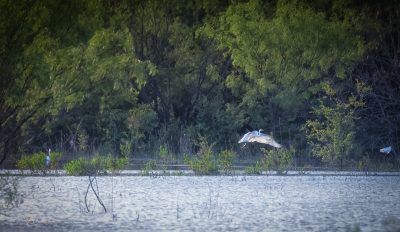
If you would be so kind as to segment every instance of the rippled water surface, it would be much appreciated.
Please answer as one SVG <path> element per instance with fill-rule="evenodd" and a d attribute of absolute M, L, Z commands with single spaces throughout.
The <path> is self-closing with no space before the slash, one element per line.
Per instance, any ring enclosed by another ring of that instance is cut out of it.
<path fill-rule="evenodd" d="M 104 214 L 91 189 L 88 193 L 88 205 L 91 212 L 87 214 L 84 200 L 89 181 L 87 177 L 52 176 L 54 177 L 20 177 L 18 193 L 23 194 L 23 202 L 19 207 L 3 210 L 0 214 L 0 229 L 5 231 L 17 229 L 27 231 L 38 230 L 92 230 L 107 231 L 111 229 L 141 231 L 169 231 L 173 230 L 188 231 L 348 231 L 359 229 L 363 231 L 400 231 L 400 176 L 228 176 L 208 176 L 204 177 L 188 176 L 149 177 L 137 176 L 97 177 L 98 190 L 108 212 Z"/>

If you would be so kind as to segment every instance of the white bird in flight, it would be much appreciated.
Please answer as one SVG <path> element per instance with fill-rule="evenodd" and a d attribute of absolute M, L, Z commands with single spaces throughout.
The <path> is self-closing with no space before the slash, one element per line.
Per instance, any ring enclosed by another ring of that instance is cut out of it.
<path fill-rule="evenodd" d="M 393 150 L 391 146 L 387 147 L 385 147 L 381 149 L 380 150 L 381 154 L 382 153 L 388 154 Z"/>
<path fill-rule="evenodd" d="M 262 129 L 258 130 L 260 131 L 254 131 L 246 133 L 239 141 L 238 143 L 245 143 L 244 147 L 247 143 L 256 142 L 260 143 L 267 144 L 276 148 L 281 148 L 282 146 L 282 145 L 278 143 L 270 136 L 266 134 L 261 133 Z"/>

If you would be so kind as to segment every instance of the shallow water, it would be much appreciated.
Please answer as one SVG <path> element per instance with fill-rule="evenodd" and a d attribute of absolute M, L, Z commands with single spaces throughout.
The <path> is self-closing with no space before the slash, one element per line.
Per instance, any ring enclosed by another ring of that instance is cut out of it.
<path fill-rule="evenodd" d="M 173 230 L 186 231 L 335 231 L 352 231 L 358 228 L 362 231 L 400 231 L 400 176 L 228 176 L 170 176 L 157 178 L 142 176 L 97 177 L 98 190 L 108 212 L 104 214 L 91 189 L 88 193 L 88 204 L 91 212 L 87 213 L 84 200 L 89 181 L 87 177 L 54 176 L 50 177 L 34 177 L 20 177 L 19 193 L 23 195 L 24 202 L 17 207 L 3 210 L 0 214 L 0 231 L 14 230 L 31 231 L 75 230 L 79 231 L 92 230 L 107 231 L 113 229 L 135 231 L 169 231 Z"/>

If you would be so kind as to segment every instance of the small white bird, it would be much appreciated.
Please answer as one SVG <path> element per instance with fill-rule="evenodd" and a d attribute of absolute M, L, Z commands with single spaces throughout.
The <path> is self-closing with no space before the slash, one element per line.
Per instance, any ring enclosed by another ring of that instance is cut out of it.
<path fill-rule="evenodd" d="M 390 154 L 388 153 L 392 152 L 393 148 L 392 150 L 392 146 L 388 146 L 390 147 L 385 147 L 381 149 L 380 150 L 381 153 Z"/>
<path fill-rule="evenodd" d="M 262 129 L 258 130 L 260 131 L 254 131 L 246 133 L 239 141 L 238 143 L 248 143 L 255 142 L 260 143 L 267 144 L 276 148 L 281 148 L 282 146 L 282 145 L 278 143 L 270 136 L 266 134 L 261 133 Z M 244 147 L 246 144 L 243 146 Z"/>

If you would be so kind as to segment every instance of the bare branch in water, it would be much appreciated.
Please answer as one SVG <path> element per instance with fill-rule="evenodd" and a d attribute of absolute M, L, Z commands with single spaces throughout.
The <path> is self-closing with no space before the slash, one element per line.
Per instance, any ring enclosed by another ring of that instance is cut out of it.
<path fill-rule="evenodd" d="M 96 182 L 97 191 L 98 191 L 98 187 L 97 182 L 96 176 L 91 177 L 90 175 L 89 177 L 89 184 L 88 188 L 89 190 L 89 186 L 90 186 L 98 201 L 103 208 L 105 213 L 107 212 L 107 210 L 104 204 L 100 198 L 98 192 L 97 193 L 93 186 L 93 180 L 95 180 Z M 86 202 L 86 196 L 85 198 L 85 204 Z M 88 193 L 88 190 L 87 191 Z M 88 207 L 87 208 L 88 210 Z"/>

